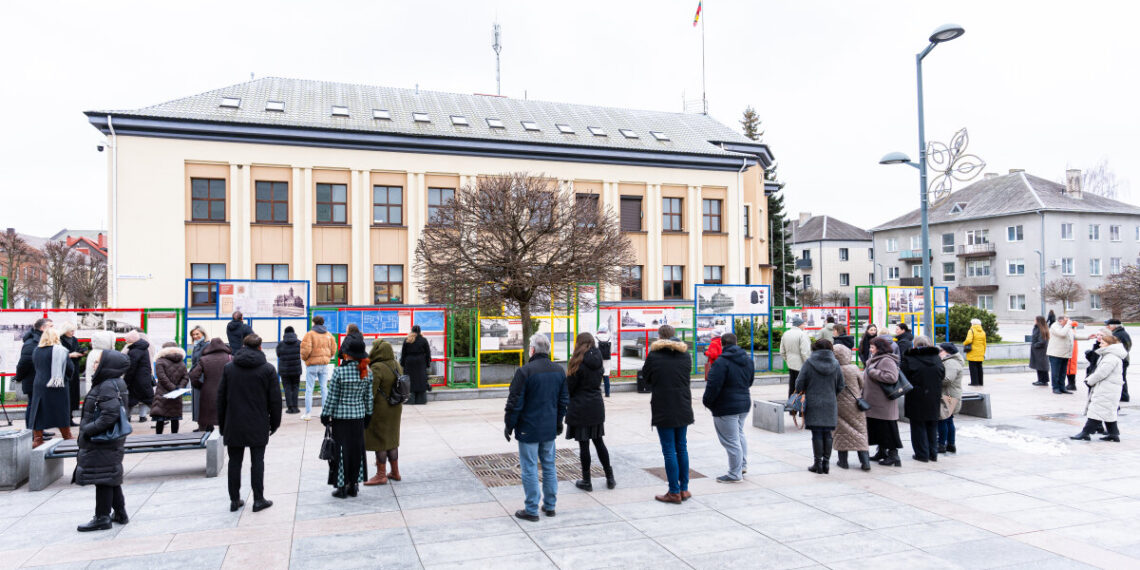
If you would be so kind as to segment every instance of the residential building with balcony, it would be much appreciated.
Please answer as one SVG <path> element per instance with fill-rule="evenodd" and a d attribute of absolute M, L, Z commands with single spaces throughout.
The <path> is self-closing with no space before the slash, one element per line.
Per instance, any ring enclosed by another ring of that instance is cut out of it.
<path fill-rule="evenodd" d="M 789 221 L 790 242 L 795 257 L 795 275 L 799 280 L 799 289 L 815 289 L 823 295 L 837 290 L 847 297 L 847 306 L 855 301 L 855 287 L 874 284 L 874 265 L 871 234 L 865 230 L 827 215 L 813 216 L 809 213 L 800 213 L 798 220 Z"/>
<path fill-rule="evenodd" d="M 930 252 L 933 286 L 964 289 L 978 306 L 992 311 L 1001 319 L 1030 321 L 1041 311 L 1041 272 L 1046 283 L 1062 277 L 1076 278 L 1090 291 L 1087 298 L 1066 308 L 1047 302 L 1047 309 L 1100 320 L 1109 316 L 1097 292 L 1107 275 L 1120 271 L 1123 266 L 1140 263 L 1140 207 L 1081 191 L 1079 170 L 1067 170 L 1065 185 L 1014 169 L 1005 175 L 989 173 L 981 180 L 951 194 L 945 201 L 929 208 Z M 921 286 L 923 282 L 919 209 L 873 228 L 875 257 L 882 264 L 883 284 L 900 286 Z"/>

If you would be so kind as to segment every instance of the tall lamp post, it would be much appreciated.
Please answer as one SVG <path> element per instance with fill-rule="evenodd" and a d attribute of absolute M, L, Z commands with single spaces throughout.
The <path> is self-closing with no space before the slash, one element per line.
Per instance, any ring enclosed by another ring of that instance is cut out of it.
<path fill-rule="evenodd" d="M 938 44 L 956 39 L 965 33 L 963 27 L 953 24 L 946 24 L 936 29 L 930 36 L 928 46 L 915 56 L 917 74 L 919 161 L 917 165 L 906 155 L 900 152 L 889 153 L 880 160 L 880 164 L 906 164 L 918 169 L 920 174 L 921 236 L 922 279 L 923 299 L 923 330 L 933 340 L 935 339 L 933 311 L 932 278 L 930 268 L 930 251 L 928 217 L 929 202 L 927 176 L 927 153 L 925 136 L 922 68 L 922 61 Z"/>

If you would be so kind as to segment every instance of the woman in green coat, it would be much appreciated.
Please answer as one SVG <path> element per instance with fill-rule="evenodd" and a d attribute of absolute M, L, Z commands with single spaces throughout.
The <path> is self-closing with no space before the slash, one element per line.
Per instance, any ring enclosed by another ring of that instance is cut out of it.
<path fill-rule="evenodd" d="M 398 452 L 402 411 L 402 405 L 391 406 L 388 402 L 388 395 L 397 379 L 403 372 L 395 357 L 393 348 L 387 341 L 379 338 L 373 342 L 369 356 L 372 374 L 374 399 L 371 420 L 365 431 L 365 449 L 375 452 L 377 469 L 376 474 L 363 485 L 386 485 L 388 480 L 401 481 L 398 466 Z M 386 462 L 391 462 L 391 472 L 386 474 Z"/>

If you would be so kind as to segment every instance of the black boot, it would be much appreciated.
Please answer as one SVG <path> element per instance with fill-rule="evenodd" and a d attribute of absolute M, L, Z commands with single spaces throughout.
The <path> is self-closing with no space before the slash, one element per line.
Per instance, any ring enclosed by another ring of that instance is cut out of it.
<path fill-rule="evenodd" d="M 821 474 L 823 473 L 822 461 L 823 449 L 823 443 L 822 438 L 813 433 L 812 441 L 813 453 L 813 465 L 807 469 L 811 472 Z"/>
<path fill-rule="evenodd" d="M 1088 419 L 1085 425 L 1079 433 L 1070 437 L 1070 439 L 1074 440 L 1091 441 L 1091 434 L 1095 433 L 1098 428 L 1103 429 L 1100 421 L 1096 420 Z"/>
<path fill-rule="evenodd" d="M 823 445 L 824 444 L 821 466 L 824 474 L 828 474 L 831 454 L 832 454 L 833 440 L 832 431 L 827 431 L 824 435 Z"/>
<path fill-rule="evenodd" d="M 332 492 L 332 496 L 336 498 L 343 499 L 348 496 L 347 491 L 345 487 L 338 487 Z"/>
<path fill-rule="evenodd" d="M 837 467 L 844 469 L 849 469 L 848 458 L 848 451 L 837 451 L 837 461 L 836 463 Z"/>
<path fill-rule="evenodd" d="M 898 455 L 898 450 L 892 448 L 887 451 L 887 456 L 883 459 L 879 461 L 879 464 L 885 466 L 890 466 L 901 467 L 901 460 Z"/>
<path fill-rule="evenodd" d="M 114 511 L 111 517 L 112 522 L 124 525 L 129 523 L 129 518 L 125 510 L 121 511 Z"/>
<path fill-rule="evenodd" d="M 112 528 L 112 521 L 110 516 L 104 515 L 100 516 L 96 515 L 87 523 L 77 526 L 77 532 L 86 532 L 104 530 L 108 530 Z"/>
<path fill-rule="evenodd" d="M 1120 442 L 1118 426 L 1117 422 L 1105 422 L 1107 430 L 1107 435 L 1100 438 L 1103 441 Z"/>
<path fill-rule="evenodd" d="M 883 459 L 887 456 L 886 452 L 882 446 L 878 446 L 875 454 L 868 458 L 872 461 L 879 461 Z"/>
<path fill-rule="evenodd" d="M 156 424 L 155 429 L 155 433 L 158 434 L 163 434 L 165 423 L 164 421 L 157 421 Z"/>
<path fill-rule="evenodd" d="M 588 492 L 592 492 L 592 484 L 589 471 L 583 471 L 583 478 L 576 481 L 575 486 L 580 489 Z"/>
<path fill-rule="evenodd" d="M 358 497 L 358 483 L 352 483 L 346 486 L 346 492 L 349 497 Z"/>
<path fill-rule="evenodd" d="M 870 462 L 869 451 L 858 451 L 857 455 L 859 459 L 862 470 L 867 471 L 871 470 Z"/>
<path fill-rule="evenodd" d="M 616 481 L 614 477 L 612 465 L 603 467 L 605 473 L 606 479 L 607 488 L 613 490 L 616 486 Z"/>

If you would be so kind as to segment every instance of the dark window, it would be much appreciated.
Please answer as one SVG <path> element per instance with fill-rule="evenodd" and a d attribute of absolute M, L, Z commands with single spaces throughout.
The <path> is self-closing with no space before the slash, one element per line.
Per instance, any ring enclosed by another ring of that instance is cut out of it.
<path fill-rule="evenodd" d="M 620 200 L 620 207 L 621 227 L 622 231 L 633 232 L 642 231 L 642 201 L 641 197 L 629 196 L 622 196 Z"/>
<path fill-rule="evenodd" d="M 374 304 L 404 303 L 403 288 L 403 265 L 374 265 Z"/>
<path fill-rule="evenodd" d="M 662 203 L 663 212 L 662 231 L 682 231 L 682 211 L 683 203 L 681 198 L 663 198 Z"/>
<path fill-rule="evenodd" d="M 256 264 L 255 269 L 255 275 L 257 280 L 276 280 L 280 281 L 289 279 L 289 268 L 288 264 Z"/>
<path fill-rule="evenodd" d="M 744 216 L 744 234 L 746 238 L 752 236 L 750 226 L 750 206 L 745 205 L 743 210 Z"/>
<path fill-rule="evenodd" d="M 847 273 L 840 273 L 839 276 L 840 286 L 846 287 L 850 285 L 850 275 Z"/>
<path fill-rule="evenodd" d="M 324 305 L 347 304 L 348 273 L 346 264 L 319 264 L 316 266 L 317 272 L 317 305 Z"/>
<path fill-rule="evenodd" d="M 428 223 L 439 223 L 440 219 L 440 209 L 449 205 L 454 199 L 455 189 L 451 188 L 429 188 L 428 195 Z"/>
<path fill-rule="evenodd" d="M 750 269 L 751 268 L 747 267 L 744 269 L 745 273 L 745 284 L 751 284 L 751 278 Z"/>
<path fill-rule="evenodd" d="M 575 201 L 577 210 L 577 214 L 579 218 L 578 223 L 580 226 L 593 227 L 597 224 L 599 213 L 599 196 L 595 194 L 575 194 Z"/>
<path fill-rule="evenodd" d="M 723 284 L 723 266 L 704 266 L 704 284 Z"/>
<path fill-rule="evenodd" d="M 839 248 L 839 261 L 849 261 L 849 248 Z"/>
<path fill-rule="evenodd" d="M 703 231 L 708 232 L 722 232 L 721 227 L 722 201 L 718 199 L 702 199 Z"/>
<path fill-rule="evenodd" d="M 626 283 L 621 288 L 621 296 L 622 300 L 638 300 L 642 299 L 642 266 L 628 266 L 622 268 L 622 276 Z"/>
<path fill-rule="evenodd" d="M 217 304 L 217 283 L 211 282 L 191 282 L 191 306 L 205 306 Z M 226 279 L 226 264 L 191 263 L 191 279 Z"/>
<path fill-rule="evenodd" d="M 256 181 L 255 186 L 255 202 L 255 222 L 284 223 L 288 222 L 288 182 L 274 182 Z"/>
<path fill-rule="evenodd" d="M 192 187 L 191 206 L 192 213 L 191 221 L 208 221 L 225 222 L 225 205 L 226 183 L 224 179 L 210 179 L 192 178 L 191 183 Z"/>
<path fill-rule="evenodd" d="M 316 223 L 347 224 L 347 186 L 343 184 L 333 184 L 317 183 L 316 188 Z"/>
<path fill-rule="evenodd" d="M 663 299 L 684 299 L 684 291 L 683 266 L 677 265 L 668 265 L 663 267 Z"/>
<path fill-rule="evenodd" d="M 373 224 L 382 225 L 402 225 L 402 187 L 396 186 L 373 186 Z"/>

